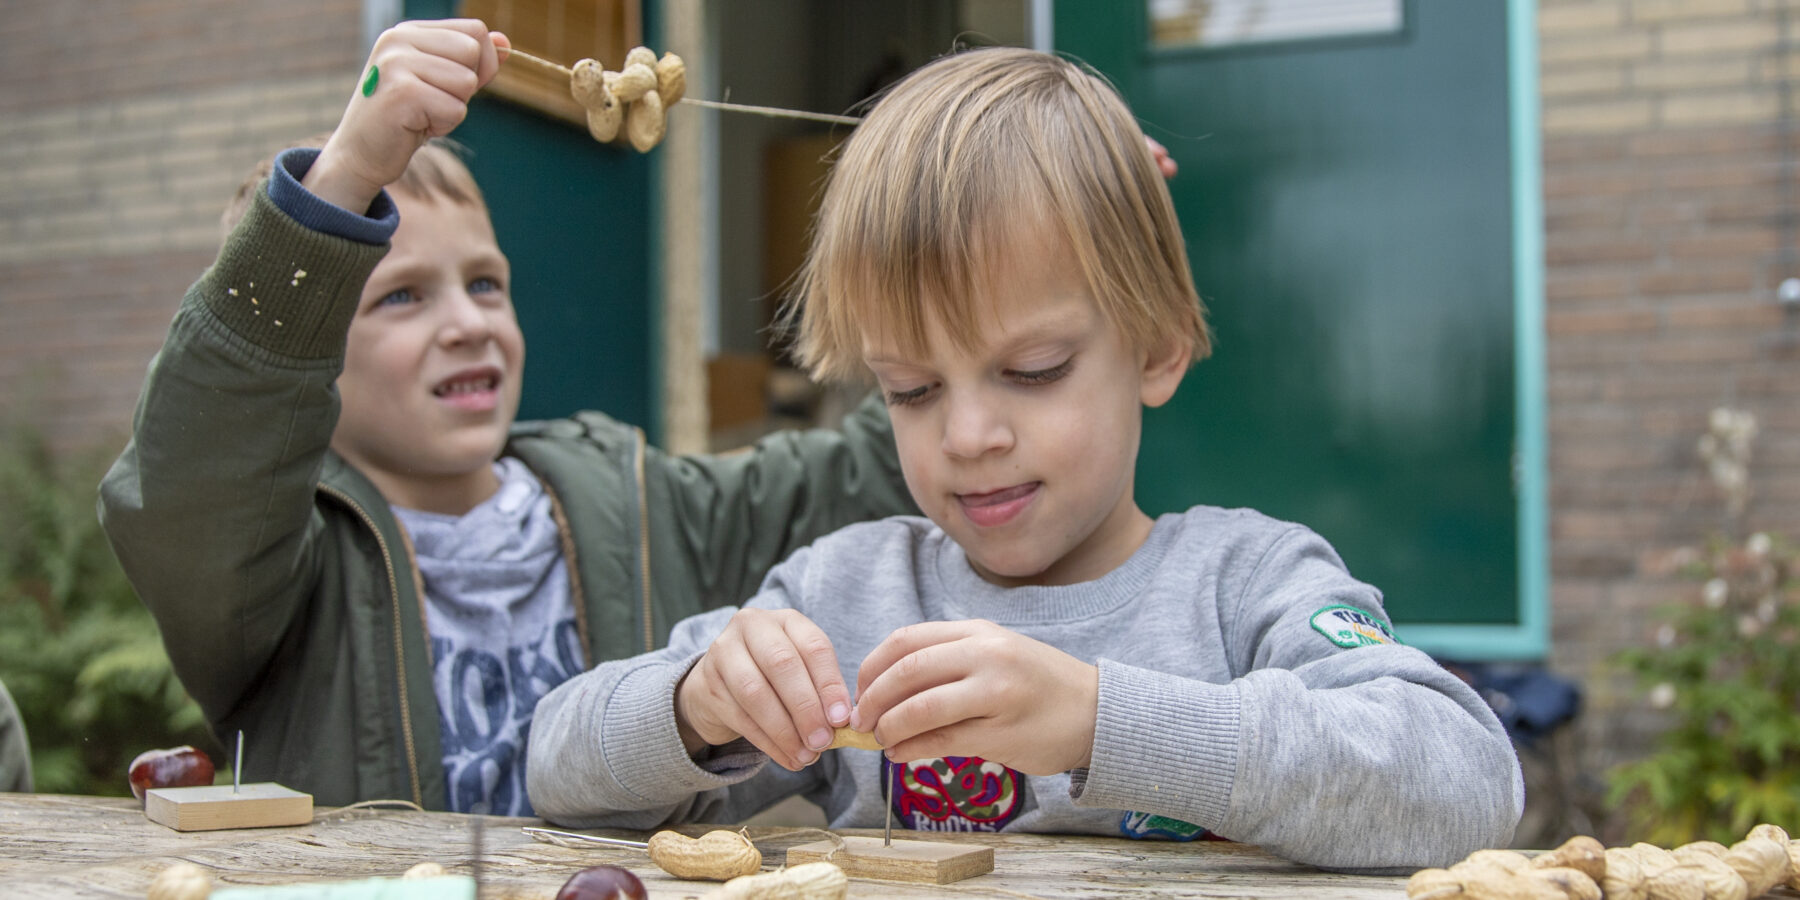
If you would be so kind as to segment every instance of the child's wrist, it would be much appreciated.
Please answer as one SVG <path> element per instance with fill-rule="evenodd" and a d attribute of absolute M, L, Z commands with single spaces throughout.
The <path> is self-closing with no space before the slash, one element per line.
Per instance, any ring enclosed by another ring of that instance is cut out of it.
<path fill-rule="evenodd" d="M 674 703 L 674 716 L 678 734 L 685 750 L 690 757 L 696 756 L 712 745 L 691 724 L 685 712 L 685 705 L 687 678 L 693 674 L 691 669 L 676 685 Z"/>
<path fill-rule="evenodd" d="M 302 186 L 319 198 L 357 215 L 365 215 L 384 186 L 371 183 L 341 164 L 328 147 L 319 156 L 301 179 Z"/>

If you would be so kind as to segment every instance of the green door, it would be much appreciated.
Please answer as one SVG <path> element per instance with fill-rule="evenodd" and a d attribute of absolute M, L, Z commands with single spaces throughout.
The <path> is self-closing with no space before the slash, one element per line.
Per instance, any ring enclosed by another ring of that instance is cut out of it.
<path fill-rule="evenodd" d="M 628 147 L 598 145 L 583 129 L 483 93 L 476 95 L 466 119 L 451 136 L 472 151 L 467 161 L 489 204 L 499 244 L 512 265 L 512 299 L 528 346 L 520 419 L 556 417 L 592 408 L 647 428 L 656 441 L 655 325 L 652 276 L 654 155 L 637 154 Z M 444 18 L 456 15 L 456 0 L 406 0 L 405 13 L 408 18 Z M 654 38 L 656 3 L 645 3 L 646 34 Z"/>
<path fill-rule="evenodd" d="M 1192 371 L 1172 404 L 1147 415 L 1138 486 L 1139 501 L 1151 514 L 1202 504 L 1250 507 L 1315 528 L 1339 550 L 1354 575 L 1381 588 L 1403 639 L 1439 653 L 1475 658 L 1529 657 L 1542 654 L 1541 413 L 1529 378 L 1538 343 L 1531 317 L 1537 309 L 1535 135 L 1515 151 L 1514 100 L 1518 62 L 1508 29 L 1530 15 L 1528 3 L 1404 3 L 1399 28 L 1378 34 L 1220 47 L 1171 47 L 1152 39 L 1151 1 L 1103 3 L 1056 3 L 1055 46 L 1097 67 L 1119 87 L 1150 134 L 1168 146 L 1181 170 L 1170 186 L 1182 221 L 1195 279 L 1216 331 L 1215 354 Z"/>

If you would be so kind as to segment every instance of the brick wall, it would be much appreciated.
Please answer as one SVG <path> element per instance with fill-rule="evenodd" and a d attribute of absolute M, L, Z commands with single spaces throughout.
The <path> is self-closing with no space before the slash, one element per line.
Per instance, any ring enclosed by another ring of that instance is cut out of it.
<path fill-rule="evenodd" d="M 332 126 L 348 98 L 362 53 L 360 0 L 83 0 L 77 3 L 12 3 L 0 28 L 0 414 L 23 409 L 62 448 L 121 442 L 144 371 L 185 288 L 211 260 L 219 242 L 218 214 L 246 171 L 273 148 Z"/>
<path fill-rule="evenodd" d="M 1694 587 L 1659 576 L 1647 562 L 1671 547 L 1699 542 L 1724 524 L 1722 499 L 1705 473 L 1694 446 L 1712 407 L 1729 404 L 1753 411 L 1762 425 L 1750 471 L 1754 493 L 1743 526 L 1800 533 L 1800 312 L 1785 312 L 1775 296 L 1780 281 L 1800 274 L 1795 232 L 1800 203 L 1791 76 L 1800 69 L 1792 44 L 1800 37 L 1800 9 L 1784 12 L 1780 0 L 1542 0 L 1539 12 L 1545 207 L 1554 667 L 1585 682 L 1590 706 L 1582 727 L 1583 768 L 1593 774 L 1642 747 L 1657 721 L 1607 659 L 1623 646 L 1647 643 L 1656 607 L 1692 594 Z"/>

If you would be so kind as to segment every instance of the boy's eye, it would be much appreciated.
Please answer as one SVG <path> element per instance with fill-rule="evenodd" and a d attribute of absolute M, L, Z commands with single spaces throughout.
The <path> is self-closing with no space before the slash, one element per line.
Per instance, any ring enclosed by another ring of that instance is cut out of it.
<path fill-rule="evenodd" d="M 410 289 L 403 288 L 389 293 L 376 301 L 375 306 L 379 307 L 416 303 L 416 297 Z"/>
<path fill-rule="evenodd" d="M 1010 377 L 1017 382 L 1030 385 L 1045 384 L 1056 381 L 1066 376 L 1072 367 L 1072 357 L 1059 364 L 1049 368 L 1036 370 L 1013 370 L 1009 372 Z"/>
<path fill-rule="evenodd" d="M 925 398 L 930 389 L 930 385 L 925 385 L 906 391 L 884 391 L 885 398 L 888 405 L 892 407 L 903 407 L 917 404 Z"/>
<path fill-rule="evenodd" d="M 480 277 L 471 281 L 466 289 L 472 295 L 503 291 L 502 287 L 496 279 L 485 277 Z"/>

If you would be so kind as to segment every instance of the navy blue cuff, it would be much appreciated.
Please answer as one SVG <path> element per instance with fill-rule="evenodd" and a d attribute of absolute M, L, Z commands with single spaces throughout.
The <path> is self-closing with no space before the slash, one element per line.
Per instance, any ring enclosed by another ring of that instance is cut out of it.
<path fill-rule="evenodd" d="M 300 182 L 321 151 L 315 148 L 292 148 L 278 154 L 268 184 L 268 195 L 278 208 L 305 227 L 334 236 L 374 245 L 389 243 L 398 225 L 399 218 L 397 209 L 386 191 L 379 193 L 364 215 L 349 211 L 320 198 L 305 188 Z"/>

